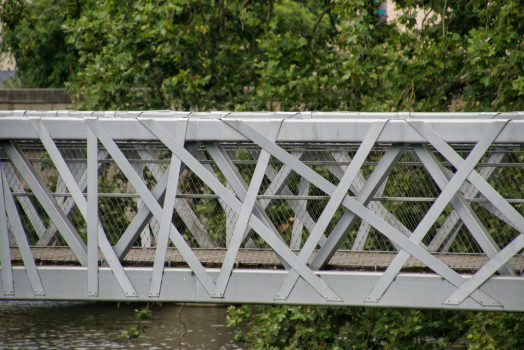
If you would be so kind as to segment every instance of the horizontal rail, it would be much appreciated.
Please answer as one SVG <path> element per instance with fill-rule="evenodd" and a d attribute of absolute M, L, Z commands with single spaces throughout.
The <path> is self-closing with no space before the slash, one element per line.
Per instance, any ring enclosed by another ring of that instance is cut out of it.
<path fill-rule="evenodd" d="M 276 143 L 293 142 L 305 142 L 334 143 L 338 142 L 361 143 L 376 119 L 361 117 L 357 119 L 345 118 L 291 119 L 296 113 L 279 115 L 284 118 Z M 271 118 L 254 118 L 236 113 L 212 118 L 190 118 L 187 125 L 186 142 L 199 141 L 239 142 L 251 141 L 247 137 L 223 121 L 242 121 L 262 135 L 267 134 Z M 117 142 L 131 140 L 138 142 L 159 140 L 140 122 L 153 119 L 166 130 L 174 130 L 178 119 L 188 114 L 170 114 L 162 116 L 156 112 L 135 113 L 133 118 L 98 118 L 99 123 L 105 128 L 112 139 Z M 423 121 L 432 129 L 436 131 L 446 143 L 469 144 L 478 142 L 493 123 L 492 117 L 503 115 L 490 114 L 488 119 L 476 119 L 455 117 L 459 119 L 428 119 Z M 86 140 L 87 124 L 83 118 L 46 117 L 42 120 L 51 137 L 56 141 L 67 140 Z M 390 119 L 377 141 L 379 143 L 427 143 L 426 139 L 413 129 L 407 119 Z M 20 117 L 0 117 L 0 140 L 39 140 L 39 136 L 33 128 L 30 119 L 21 113 Z M 523 143 L 524 123 L 520 116 L 510 114 L 511 119 L 507 127 L 497 137 L 493 144 Z M 81 116 L 89 117 L 98 115 L 91 112 L 82 112 Z M 387 115 L 378 116 L 374 118 L 387 118 Z"/>
<path fill-rule="evenodd" d="M 476 167 L 485 168 L 524 167 L 524 163 L 495 163 L 485 164 L 481 163 L 476 165 Z M 169 164 L 171 159 L 159 160 L 128 159 L 129 163 L 136 164 Z M 307 165 L 348 165 L 352 162 L 321 161 L 303 161 L 301 162 Z M 397 162 L 395 166 L 401 166 L 422 167 L 423 164 L 416 162 Z M 40 158 L 29 158 L 28 160 L 33 163 L 53 163 L 52 159 Z M 236 160 L 231 163 L 239 165 L 256 165 L 257 161 Z M 76 164 L 86 164 L 88 160 L 70 159 L 64 159 L 67 163 Z M 116 161 L 109 159 L 102 160 L 98 160 L 98 164 L 114 163 Z M 377 166 L 380 162 L 364 162 L 362 166 Z M 200 164 L 215 164 L 215 162 L 210 160 L 201 160 Z M 267 164 L 276 165 L 281 165 L 284 163 L 277 161 L 271 161 Z M 442 162 L 442 166 L 452 166 L 452 164 L 448 162 Z M 0 159 L 0 162 L 11 162 L 9 158 Z M 511 152 L 515 154 L 519 152 Z"/>
<path fill-rule="evenodd" d="M 257 195 L 257 199 L 270 199 L 293 200 L 329 200 L 331 196 L 304 196 L 282 195 Z M 438 197 L 375 197 L 370 200 L 373 201 L 407 202 L 434 202 Z M 135 193 L 99 193 L 98 198 L 140 198 L 140 195 Z M 220 196 L 211 194 L 177 194 L 177 198 L 200 199 L 220 199 Z M 12 195 L 16 197 L 35 197 L 34 193 L 28 192 L 13 192 Z M 489 200 L 482 198 L 466 198 L 466 201 L 477 203 L 489 203 Z M 71 197 L 71 193 L 51 193 L 52 196 L 57 197 Z M 524 203 L 524 199 L 505 199 L 510 203 Z M 82 194 L 87 198 L 87 192 Z M 350 196 L 350 198 L 355 198 L 357 197 Z"/>
<path fill-rule="evenodd" d="M 274 118 L 315 119 L 336 119 L 340 118 L 349 119 L 359 119 L 366 118 L 381 119 L 385 118 L 390 119 L 404 119 L 408 118 L 423 119 L 454 119 L 458 118 L 467 119 L 491 119 L 495 118 L 512 119 L 520 119 L 524 117 L 524 112 L 411 112 L 276 112 L 231 112 L 225 111 L 203 112 L 152 111 L 145 112 L 135 111 L 109 111 L 89 112 L 69 110 L 59 111 L 50 111 L 21 110 L 17 111 L 0 111 L 0 117 L 11 117 L 15 116 L 36 117 L 59 117 L 82 118 L 86 116 L 90 116 L 100 118 L 134 118 L 145 115 L 157 118 L 178 118 L 182 117 L 193 118 L 263 118 L 267 119 Z"/>
<path fill-rule="evenodd" d="M 154 299 L 155 302 L 186 302 L 235 304 L 240 303 L 274 304 L 274 296 L 287 276 L 289 271 L 268 269 L 236 269 L 232 271 L 229 288 L 223 298 L 211 298 L 200 283 L 191 269 L 174 267 L 164 269 L 163 285 L 159 297 Z M 85 292 L 85 278 L 88 268 L 73 266 L 39 266 L 38 270 L 46 292 L 45 300 L 134 301 L 152 302 L 149 296 L 149 283 L 153 267 L 124 267 L 125 271 L 136 288 L 137 295 L 134 299 L 127 298 L 120 288 L 112 270 L 107 267 L 99 267 L 100 280 L 105 282 L 100 284 L 98 298 L 88 298 Z M 391 287 L 391 294 L 376 304 L 365 306 L 390 307 L 431 308 L 454 310 L 503 310 L 499 307 L 483 307 L 471 299 L 467 299 L 459 305 L 446 305 L 441 302 L 455 289 L 442 281 L 442 277 L 436 274 L 400 273 Z M 362 306 L 367 292 L 378 282 L 383 272 L 341 271 L 323 271 L 317 273 L 341 296 L 342 302 L 328 302 L 309 285 L 300 279 L 295 287 L 300 293 L 291 294 L 287 300 L 279 300 L 277 304 L 301 305 Z M 521 292 L 524 287 L 524 279 L 517 277 L 495 276 L 486 282 L 483 288 L 503 304 L 506 312 L 522 312 L 523 308 Z M 13 297 L 0 297 L 0 299 L 21 300 L 43 300 L 44 298 L 34 295 L 27 280 L 27 274 L 24 266 L 13 266 L 13 278 L 18 291 Z M 211 268 L 205 270 L 213 277 L 218 277 L 219 269 Z M 468 278 L 472 275 L 461 275 Z"/>

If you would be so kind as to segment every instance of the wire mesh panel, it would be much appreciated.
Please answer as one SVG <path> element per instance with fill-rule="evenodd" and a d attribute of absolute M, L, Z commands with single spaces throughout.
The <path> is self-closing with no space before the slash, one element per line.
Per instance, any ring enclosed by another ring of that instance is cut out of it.
<path fill-rule="evenodd" d="M 307 239 L 331 197 L 276 158 L 271 157 L 258 193 L 258 201 L 284 242 L 294 249 L 300 249 Z M 172 222 L 192 248 L 227 248 L 239 215 L 189 168 L 184 168 L 179 176 L 178 191 Z M 417 158 L 412 149 L 407 148 L 367 207 L 390 225 L 408 236 L 414 231 L 441 192 L 429 173 Z M 99 219 L 110 243 L 115 246 L 145 203 L 108 152 L 100 144 L 98 157 L 99 189 Z M 2 151 L 2 170 L 8 182 L 30 246 L 68 246 L 56 227 L 8 156 Z M 497 146 L 487 152 L 475 169 L 517 210 L 522 213 L 524 192 L 522 174 L 524 153 L 519 146 Z M 336 187 L 354 156 L 359 144 L 341 144 L 288 143 L 280 146 Z M 86 243 L 86 223 L 44 147 L 36 141 L 17 142 L 40 178 L 81 237 Z M 448 204 L 422 242 L 430 251 L 446 253 L 484 253 L 452 207 Z M 172 152 L 160 143 L 145 143 L 119 142 L 118 146 L 149 190 L 152 191 L 167 172 Z M 466 180 L 460 188 L 473 211 L 492 236 L 498 247 L 502 248 L 519 234 L 515 226 L 470 183 Z M 397 251 L 395 244 L 364 220 L 358 219 L 340 246 L 340 250 L 377 251 Z M 261 152 L 260 147 L 252 143 L 223 143 L 222 146 L 248 187 Z M 57 146 L 81 190 L 85 193 L 87 185 L 86 144 L 81 142 L 57 142 Z M 374 146 L 348 191 L 349 197 L 357 195 L 390 146 L 385 144 Z M 203 166 L 236 196 L 235 193 L 204 145 L 200 145 L 193 153 Z M 133 245 L 137 247 L 155 247 L 160 224 L 154 216 L 148 220 Z M 270 248 L 268 244 L 252 230 L 248 229 L 242 246 L 246 248 Z M 317 247 L 321 247 L 347 209 L 341 205 L 331 219 Z M 450 176 L 456 171 L 438 152 L 433 151 Z M 459 145 L 459 154 L 466 158 L 472 146 Z M 10 232 L 10 245 L 16 247 L 16 241 Z M 365 237 L 363 241 L 356 242 L 356 236 Z"/>

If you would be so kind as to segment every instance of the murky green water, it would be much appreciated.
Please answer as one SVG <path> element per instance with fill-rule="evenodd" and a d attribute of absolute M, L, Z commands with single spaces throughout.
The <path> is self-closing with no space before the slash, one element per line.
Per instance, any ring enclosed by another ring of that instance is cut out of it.
<path fill-rule="evenodd" d="M 222 307 L 190 306 L 183 306 L 172 304 L 152 307 L 153 316 L 145 321 L 136 321 L 133 311 L 146 305 L 137 303 L 129 304 L 121 304 L 118 308 L 116 303 L 54 302 L 34 302 L 0 301 L 0 349 L 174 349 L 233 349 L 242 347 L 234 343 L 234 331 L 224 326 L 227 309 Z M 142 322 L 148 326 L 147 331 L 138 338 L 130 341 L 121 336 L 121 331 L 138 324 Z"/>

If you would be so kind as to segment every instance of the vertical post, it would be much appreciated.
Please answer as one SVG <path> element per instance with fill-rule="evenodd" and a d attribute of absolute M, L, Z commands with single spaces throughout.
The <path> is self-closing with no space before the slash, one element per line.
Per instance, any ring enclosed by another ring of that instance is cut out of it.
<path fill-rule="evenodd" d="M 98 210 L 98 162 L 97 158 L 98 154 L 98 139 L 91 129 L 87 127 L 87 160 L 88 184 L 87 188 L 88 192 L 87 199 L 87 220 L 88 242 L 87 252 L 88 254 L 88 296 L 98 296 Z"/>

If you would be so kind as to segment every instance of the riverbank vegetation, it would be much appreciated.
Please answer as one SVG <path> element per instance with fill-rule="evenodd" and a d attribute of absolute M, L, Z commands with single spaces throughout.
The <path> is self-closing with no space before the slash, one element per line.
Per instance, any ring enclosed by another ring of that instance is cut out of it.
<path fill-rule="evenodd" d="M 249 343 L 251 349 L 431 349 L 522 349 L 524 345 L 524 314 L 504 313 L 461 312 L 434 310 L 392 309 L 353 307 L 347 308 L 343 307 L 281 306 L 257 306 L 245 305 L 241 307 L 233 307 L 229 308 L 228 327 L 235 327 L 244 322 L 248 322 L 249 332 L 236 331 L 236 341 Z"/>

